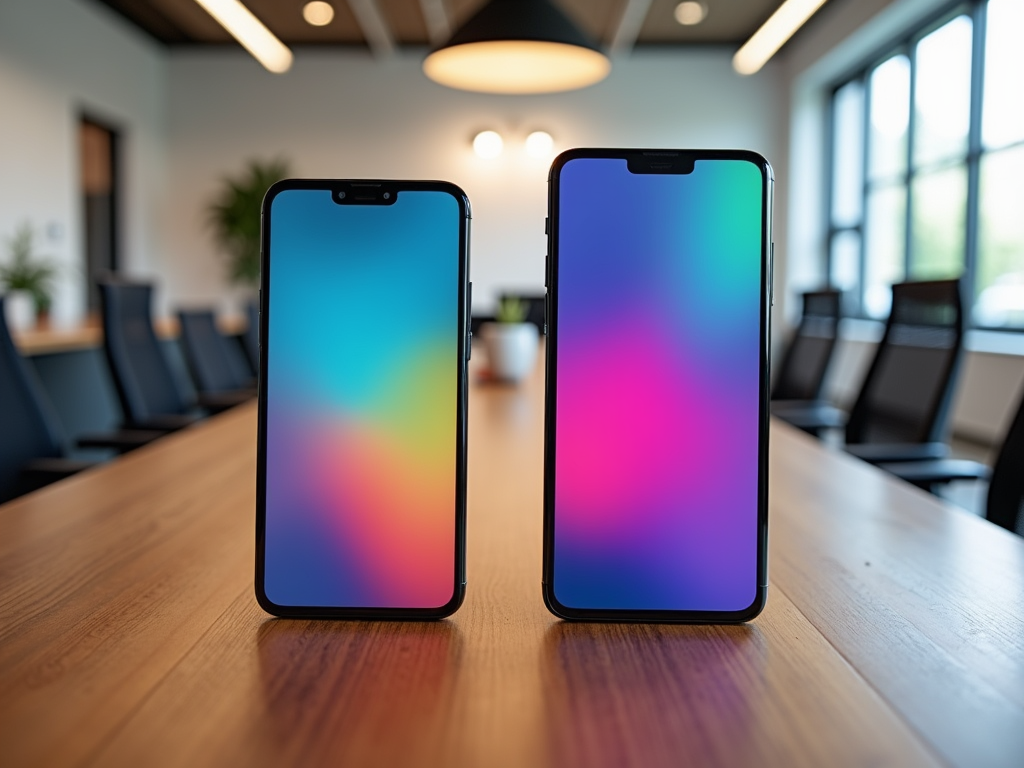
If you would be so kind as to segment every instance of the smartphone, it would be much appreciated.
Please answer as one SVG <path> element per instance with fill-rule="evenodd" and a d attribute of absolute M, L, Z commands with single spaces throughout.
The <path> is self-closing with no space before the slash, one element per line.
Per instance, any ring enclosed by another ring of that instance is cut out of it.
<path fill-rule="evenodd" d="M 566 619 L 646 621 L 737 622 L 753 619 L 766 603 L 768 404 L 773 172 L 766 159 L 750 151 L 579 149 L 560 154 L 549 175 L 544 513 L 543 597 L 550 611 Z"/>
<path fill-rule="evenodd" d="M 470 206 L 464 191 L 447 182 L 356 180 L 285 180 L 272 185 L 263 201 L 257 495 L 256 596 L 263 609 L 278 616 L 374 618 L 442 618 L 460 607 L 465 590 L 466 438 L 466 367 L 470 351 L 468 257 Z"/>

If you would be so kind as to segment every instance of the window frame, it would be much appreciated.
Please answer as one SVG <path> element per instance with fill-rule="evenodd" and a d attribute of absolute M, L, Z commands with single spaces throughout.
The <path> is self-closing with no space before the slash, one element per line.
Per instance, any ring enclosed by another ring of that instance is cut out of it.
<path fill-rule="evenodd" d="M 869 194 L 873 189 L 894 186 L 904 189 L 906 197 L 903 240 L 903 275 L 909 279 L 913 255 L 913 186 L 916 178 L 939 169 L 965 167 L 967 176 L 965 227 L 961 281 L 969 327 L 979 330 L 1024 334 L 1024 326 L 980 326 L 973 322 L 974 293 L 979 254 L 980 213 L 979 208 L 981 163 L 986 155 L 1024 145 L 1024 140 L 987 150 L 982 144 L 982 127 L 987 0 L 952 0 L 927 17 L 910 31 L 892 39 L 825 89 L 828 102 L 825 112 L 825 266 L 828 283 L 832 282 L 835 267 L 833 249 L 837 237 L 848 232 L 857 234 L 859 245 L 856 293 L 844 299 L 848 316 L 874 321 L 865 311 L 865 290 L 867 243 L 865 236 Z M 969 123 L 966 150 L 939 161 L 933 160 L 914 166 L 917 74 L 917 45 L 923 39 L 960 15 L 968 16 L 972 23 Z M 897 176 L 873 180 L 869 178 L 871 130 L 871 73 L 888 59 L 901 55 L 906 56 L 910 65 L 909 104 L 904 171 Z M 839 90 L 852 83 L 860 83 L 862 105 L 861 142 L 860 217 L 855 224 L 837 225 L 834 219 L 836 154 L 836 97 Z"/>

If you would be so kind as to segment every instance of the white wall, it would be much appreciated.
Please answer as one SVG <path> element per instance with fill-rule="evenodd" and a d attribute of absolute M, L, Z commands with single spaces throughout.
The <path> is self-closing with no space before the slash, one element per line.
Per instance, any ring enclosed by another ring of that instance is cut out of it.
<path fill-rule="evenodd" d="M 783 256 L 785 280 L 776 286 L 785 316 L 792 323 L 799 308 L 797 293 L 823 285 L 826 250 L 824 164 L 827 97 L 829 87 L 885 44 L 899 37 L 947 4 L 947 0 L 832 0 L 784 51 L 779 63 L 784 83 L 789 150 L 787 171 L 790 182 L 788 217 L 788 250 Z M 952 418 L 955 434 L 988 444 L 1001 441 L 1024 387 L 1024 339 L 974 332 L 967 335 L 968 350 L 961 370 Z M 829 395 L 839 403 L 851 403 L 872 356 L 881 325 L 847 321 L 844 326 L 827 384 Z"/>
<path fill-rule="evenodd" d="M 163 260 L 156 220 L 162 201 L 165 152 L 166 57 L 157 47 L 106 9 L 80 0 L 4 0 L 0 5 L 0 237 L 5 241 L 23 221 L 35 227 L 37 250 L 59 264 L 59 277 L 53 308 L 55 322 L 72 322 L 82 316 L 86 293 L 79 185 L 78 122 L 83 111 L 110 122 L 123 130 L 124 197 L 123 244 L 128 268 L 153 272 Z M 8 259 L 6 241 L 0 249 L 0 259 Z"/>
<path fill-rule="evenodd" d="M 528 158 L 521 147 L 528 132 L 541 127 L 554 135 L 558 150 L 574 146 L 735 147 L 758 150 L 777 164 L 783 144 L 779 73 L 773 66 L 749 79 L 733 73 L 728 50 L 706 49 L 680 52 L 640 52 L 616 61 L 610 78 L 594 87 L 571 93 L 540 96 L 491 96 L 454 91 L 429 82 L 420 69 L 422 54 L 406 52 L 378 62 L 363 53 L 298 50 L 293 70 L 281 76 L 270 75 L 242 51 L 173 52 L 170 59 L 169 142 L 169 193 L 165 223 L 166 260 L 161 271 L 173 301 L 216 301 L 226 294 L 222 266 L 204 222 L 204 210 L 223 175 L 237 172 L 248 158 L 288 157 L 297 175 L 315 177 L 443 178 L 461 185 L 473 205 L 472 272 L 476 309 L 487 311 L 501 288 L 543 290 L 544 220 L 548 161 Z M 494 128 L 507 136 L 505 155 L 491 162 L 475 157 L 470 146 L 471 137 L 482 128 Z M 784 204 L 775 219 L 785 221 Z"/>

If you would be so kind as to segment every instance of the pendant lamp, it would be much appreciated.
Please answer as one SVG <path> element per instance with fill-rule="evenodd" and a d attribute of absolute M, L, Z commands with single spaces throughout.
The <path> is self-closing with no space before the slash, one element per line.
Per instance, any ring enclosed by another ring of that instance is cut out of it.
<path fill-rule="evenodd" d="M 558 92 L 582 88 L 603 80 L 611 70 L 611 63 L 571 20 L 549 0 L 491 0 L 452 35 L 447 42 L 430 53 L 422 65 L 428 78 L 448 87 L 470 91 L 505 94 L 528 94 Z"/>

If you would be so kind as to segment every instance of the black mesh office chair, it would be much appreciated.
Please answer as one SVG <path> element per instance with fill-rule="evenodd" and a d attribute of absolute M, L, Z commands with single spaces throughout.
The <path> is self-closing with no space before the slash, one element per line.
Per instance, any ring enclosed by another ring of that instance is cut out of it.
<path fill-rule="evenodd" d="M 803 307 L 801 319 L 793 338 L 782 360 L 771 396 L 773 401 L 818 401 L 821 397 L 826 372 L 835 346 L 840 315 L 841 292 L 833 290 L 824 290 L 803 293 Z"/>
<path fill-rule="evenodd" d="M 839 410 L 824 404 L 773 410 L 774 414 L 809 432 L 845 424 L 846 450 L 870 462 L 907 461 L 946 457 L 949 448 L 944 442 L 957 374 L 962 355 L 963 314 L 958 280 L 906 282 L 894 285 L 891 313 L 860 391 L 848 418 Z"/>
<path fill-rule="evenodd" d="M 35 373 L 16 348 L 5 320 L 4 297 L 0 295 L 0 390 L 3 394 L 0 404 L 3 428 L 0 438 L 0 502 L 6 501 L 74 474 L 96 463 L 66 458 L 67 439 Z M 78 444 L 89 447 L 112 448 L 123 452 L 143 445 L 158 437 L 160 433 L 123 431 L 106 435 L 84 436 Z"/>
<path fill-rule="evenodd" d="M 202 405 L 216 411 L 223 410 L 255 397 L 256 392 L 252 385 L 252 378 L 245 369 L 246 365 L 241 358 L 241 351 L 219 332 L 216 326 L 214 312 L 207 310 L 178 311 L 181 339 L 192 376 Z"/>
<path fill-rule="evenodd" d="M 242 344 L 253 376 L 258 378 L 259 372 L 259 306 L 255 301 L 251 301 L 246 304 L 246 312 L 247 326 L 242 336 Z"/>
<path fill-rule="evenodd" d="M 969 460 L 941 459 L 927 461 L 880 464 L 880 467 L 917 486 L 933 492 L 940 486 L 956 480 L 977 480 L 990 479 L 986 505 L 986 519 L 1024 536 L 1024 395 L 1022 395 L 1015 415 L 1011 423 L 992 469 L 983 464 Z"/>
<path fill-rule="evenodd" d="M 176 384 L 171 367 L 164 355 L 152 324 L 151 307 L 153 288 L 151 284 L 112 280 L 103 280 L 98 283 L 102 309 L 105 351 L 125 418 L 127 427 L 173 431 L 197 422 L 202 416 L 192 411 L 192 404 L 187 402 Z"/>

